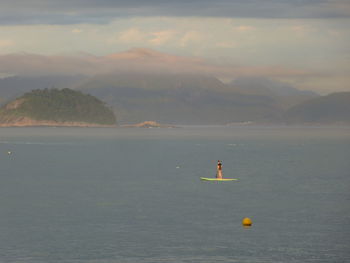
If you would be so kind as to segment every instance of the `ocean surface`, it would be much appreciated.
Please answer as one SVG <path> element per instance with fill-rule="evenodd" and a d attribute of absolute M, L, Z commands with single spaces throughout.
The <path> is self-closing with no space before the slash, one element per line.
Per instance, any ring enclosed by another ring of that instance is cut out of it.
<path fill-rule="evenodd" d="M 251 263 L 264 262 L 350 262 L 350 127 L 267 127 L 243 126 L 222 127 L 188 126 L 174 129 L 101 128 L 0 128 L 0 262 L 56 263 L 121 263 L 196 262 L 200 263 L 229 262 Z M 233 182 L 203 182 L 200 177 L 215 177 L 217 159 L 222 160 L 224 177 L 239 179 Z M 242 220 L 245 216 L 251 218 L 253 225 L 249 228 L 242 227 Z"/>

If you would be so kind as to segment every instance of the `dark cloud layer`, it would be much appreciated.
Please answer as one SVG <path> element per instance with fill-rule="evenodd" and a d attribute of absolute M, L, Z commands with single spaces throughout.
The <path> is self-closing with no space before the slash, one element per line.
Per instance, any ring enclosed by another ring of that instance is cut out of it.
<path fill-rule="evenodd" d="M 16 0 L 2 0 L 0 3 L 0 24 L 66 24 L 89 23 L 97 24 L 102 23 L 106 23 L 118 17 L 137 16 L 188 16 L 254 18 L 287 18 L 291 19 L 298 18 L 350 18 L 350 1 L 346 0 L 219 0 L 215 1 L 209 0 L 125 0 Z"/>

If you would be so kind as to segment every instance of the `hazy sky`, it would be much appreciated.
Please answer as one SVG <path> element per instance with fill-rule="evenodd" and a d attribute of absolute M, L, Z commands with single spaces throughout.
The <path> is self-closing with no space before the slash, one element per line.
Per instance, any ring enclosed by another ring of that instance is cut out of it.
<path fill-rule="evenodd" d="M 171 54 L 180 59 L 184 69 L 190 69 L 194 64 L 197 68 L 205 68 L 205 72 L 214 74 L 223 79 L 230 79 L 243 75 L 261 75 L 288 82 L 301 89 L 311 89 L 325 93 L 342 90 L 350 90 L 350 0 L 344 0 L 176 0 L 49 0 L 0 0 L 0 75 L 26 73 L 23 61 L 34 58 L 27 53 L 40 55 L 40 62 L 27 63 L 31 72 L 45 68 L 42 63 L 55 63 L 58 59 L 62 65 L 74 61 L 77 71 L 83 67 L 86 60 L 76 59 L 78 53 L 80 58 L 88 53 L 94 56 L 94 61 L 114 53 L 119 53 L 135 47 L 151 49 Z M 74 66 L 70 65 L 70 70 L 74 72 Z M 91 75 L 94 67 L 89 68 Z M 162 63 L 173 63 L 167 60 Z M 14 53 L 20 54 L 8 56 Z"/>

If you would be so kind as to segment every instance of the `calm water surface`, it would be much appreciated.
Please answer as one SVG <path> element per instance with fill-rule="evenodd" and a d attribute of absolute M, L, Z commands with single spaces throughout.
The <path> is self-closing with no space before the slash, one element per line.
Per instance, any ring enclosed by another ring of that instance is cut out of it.
<path fill-rule="evenodd" d="M 0 262 L 40 263 L 49 262 L 95 263 L 202 262 L 350 262 L 350 128 L 310 127 L 185 127 L 176 129 L 29 128 L 0 128 Z M 215 175 L 217 159 L 223 160 L 223 177 L 240 179 L 234 182 L 216 183 L 199 181 L 200 176 L 211 177 Z M 246 230 L 240 223 L 244 217 L 251 217 L 254 226 Z"/>

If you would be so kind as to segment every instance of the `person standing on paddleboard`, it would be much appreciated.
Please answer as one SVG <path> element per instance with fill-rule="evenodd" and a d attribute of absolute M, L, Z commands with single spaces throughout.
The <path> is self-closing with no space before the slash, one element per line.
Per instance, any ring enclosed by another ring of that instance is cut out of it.
<path fill-rule="evenodd" d="M 220 160 L 218 160 L 217 167 L 217 171 L 216 178 L 219 179 L 223 179 L 222 174 L 222 164 Z"/>

